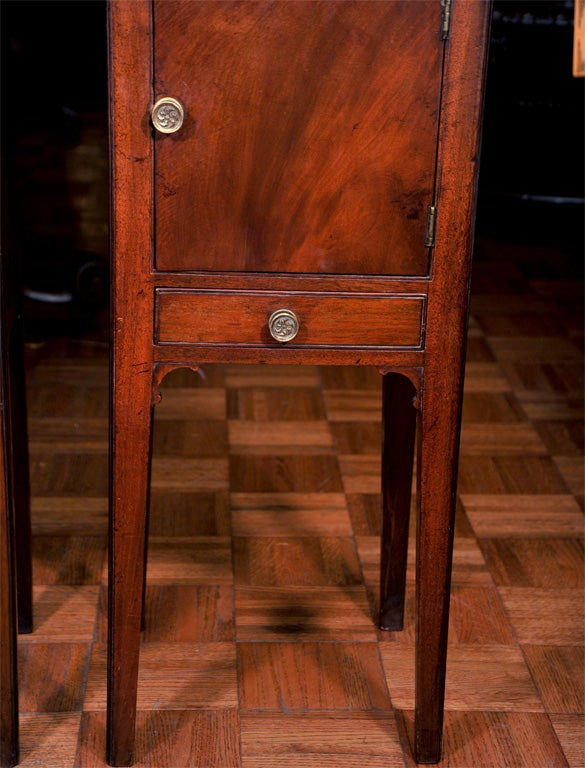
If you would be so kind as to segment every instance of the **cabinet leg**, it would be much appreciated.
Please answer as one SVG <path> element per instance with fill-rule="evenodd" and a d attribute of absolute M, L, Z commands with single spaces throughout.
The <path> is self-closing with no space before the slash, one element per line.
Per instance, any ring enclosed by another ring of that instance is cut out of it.
<path fill-rule="evenodd" d="M 148 490 L 150 471 L 150 439 L 152 424 L 151 395 L 151 377 L 144 372 L 138 377 L 117 372 L 112 395 L 110 475 L 109 601 L 107 737 L 107 761 L 113 766 L 128 766 L 134 761 L 136 706 L 144 579 Z"/>
<path fill-rule="evenodd" d="M 381 629 L 400 630 L 403 626 L 409 525 L 417 412 L 413 405 L 416 393 L 413 385 L 407 377 L 394 373 L 388 373 L 383 376 L 383 397 L 382 416 L 383 432 L 382 455 L 382 521 L 379 625 Z"/>
<path fill-rule="evenodd" d="M 153 434 L 154 432 L 154 406 L 151 405 L 150 419 L 149 454 L 145 509 L 144 551 L 144 556 L 142 582 L 141 626 L 142 632 L 146 627 L 146 598 L 147 576 L 148 554 L 148 543 L 150 519 L 151 478 Z"/>
<path fill-rule="evenodd" d="M 416 657 L 415 757 L 418 763 L 437 763 L 441 755 L 450 593 L 459 439 L 461 389 L 449 390 L 440 383 L 426 377 L 421 413 L 421 431 L 417 472 L 419 508 L 417 539 L 417 598 Z"/>
<path fill-rule="evenodd" d="M 6 465 L 5 446 L 5 429 L 0 430 L 0 455 L 3 465 L 0 472 L 0 764 L 1 768 L 11 768 L 18 763 L 18 714 L 16 612 L 16 597 L 14 565 L 12 557 L 14 552 L 12 508 L 9 498 L 9 491 L 4 469 Z M 0 362 L 0 376 L 2 375 Z"/>
<path fill-rule="evenodd" d="M 32 545 L 30 507 L 28 492 L 23 491 L 23 485 L 28 479 L 28 465 L 23 472 L 26 476 L 26 481 L 20 475 L 16 468 L 22 460 L 18 458 L 17 451 L 15 451 L 15 470 L 13 474 L 15 490 L 20 487 L 20 491 L 16 491 L 14 500 L 16 567 L 18 632 L 22 634 L 32 633 L 33 627 L 33 616 Z M 28 454 L 25 450 L 24 460 L 28 461 Z"/>
<path fill-rule="evenodd" d="M 11 337 L 9 341 L 9 370 L 7 400 L 7 417 L 10 421 L 9 437 L 10 443 L 9 448 L 13 512 L 14 518 L 15 554 L 18 629 L 18 633 L 31 633 L 33 628 L 32 563 L 32 547 L 30 501 L 30 486 L 26 395 L 23 352 L 24 346 L 20 315 L 14 319 Z"/>

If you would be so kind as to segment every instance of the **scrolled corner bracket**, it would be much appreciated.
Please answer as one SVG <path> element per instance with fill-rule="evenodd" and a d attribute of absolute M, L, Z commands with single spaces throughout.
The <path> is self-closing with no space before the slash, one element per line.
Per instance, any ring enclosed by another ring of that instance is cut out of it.
<path fill-rule="evenodd" d="M 196 372 L 199 370 L 199 365 L 193 365 L 181 363 L 155 363 L 153 368 L 152 391 L 151 403 L 153 407 L 162 400 L 162 393 L 160 388 L 163 380 L 167 374 L 174 370 L 182 368 L 186 368 Z"/>
<path fill-rule="evenodd" d="M 380 374 L 384 375 L 389 373 L 393 373 L 402 375 L 409 379 L 413 386 L 415 391 L 411 406 L 420 411 L 422 406 L 423 388 L 423 372 L 422 368 L 415 367 L 411 368 L 387 367 L 378 366 L 378 370 Z"/>

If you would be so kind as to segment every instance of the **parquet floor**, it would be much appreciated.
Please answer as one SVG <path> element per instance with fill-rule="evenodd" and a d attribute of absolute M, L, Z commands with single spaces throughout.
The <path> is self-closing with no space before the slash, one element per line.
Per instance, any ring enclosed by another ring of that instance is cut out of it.
<path fill-rule="evenodd" d="M 406 627 L 400 634 L 376 631 L 379 516 L 380 378 L 375 370 L 307 367 L 208 366 L 199 373 L 176 371 L 165 380 L 162 402 L 156 407 L 146 625 L 141 654 L 136 765 L 154 768 L 394 768 L 409 766 L 413 707 L 413 568 L 410 559 Z M 548 250 L 483 242 L 476 258 L 467 372 L 455 549 L 446 709 L 444 765 L 456 768 L 584 768 L 583 463 L 583 284 L 570 278 L 566 256 Z M 108 352 L 103 332 L 74 338 L 55 338 L 27 347 L 34 536 L 35 626 L 33 634 L 19 637 L 22 765 L 31 768 L 97 768 L 104 765 L 105 698 Z"/>

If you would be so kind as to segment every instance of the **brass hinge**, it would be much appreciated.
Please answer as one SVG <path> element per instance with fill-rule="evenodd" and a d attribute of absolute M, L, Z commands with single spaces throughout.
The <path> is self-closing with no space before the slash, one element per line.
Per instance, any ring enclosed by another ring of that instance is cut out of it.
<path fill-rule="evenodd" d="M 435 247 L 435 233 L 436 225 L 437 207 L 433 205 L 429 205 L 427 211 L 427 220 L 425 238 L 425 247 Z"/>
<path fill-rule="evenodd" d="M 446 40 L 449 36 L 451 21 L 451 14 L 452 0 L 441 0 L 443 7 L 442 21 L 441 38 L 442 40 Z"/>

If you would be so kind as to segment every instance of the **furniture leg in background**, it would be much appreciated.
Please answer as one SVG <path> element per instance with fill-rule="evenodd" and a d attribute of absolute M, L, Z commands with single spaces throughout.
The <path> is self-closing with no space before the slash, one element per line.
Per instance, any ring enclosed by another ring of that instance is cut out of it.
<path fill-rule="evenodd" d="M 18 762 L 19 751 L 18 734 L 17 642 L 17 579 L 13 481 L 14 476 L 13 467 L 10 404 L 7 362 L 4 284 L 0 286 L 0 764 L 2 768 L 10 768 Z"/>
<path fill-rule="evenodd" d="M 0 579 L 0 704 L 1 712 L 0 745 L 0 760 L 2 768 L 6 768 L 18 763 L 17 632 L 30 633 L 33 625 L 32 556 L 28 438 L 24 357 L 24 342 L 21 301 L 21 285 L 16 253 L 5 203 L 3 211 L 2 250 L 0 265 L 0 545 L 1 574 Z M 2 188 L 6 193 L 7 179 L 5 170 L 2 176 Z M 10 195 L 4 194 L 4 201 L 10 201 Z"/>

